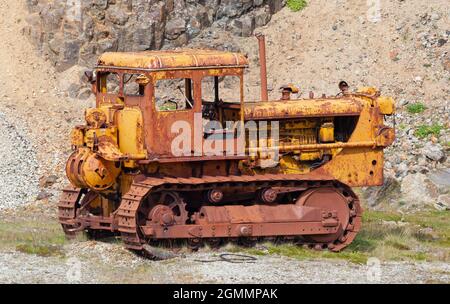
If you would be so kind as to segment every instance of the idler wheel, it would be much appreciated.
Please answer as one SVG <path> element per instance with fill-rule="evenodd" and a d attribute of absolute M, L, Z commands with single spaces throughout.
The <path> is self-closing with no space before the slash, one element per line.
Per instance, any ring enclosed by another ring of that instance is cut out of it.
<path fill-rule="evenodd" d="M 169 206 L 161 205 L 157 205 L 150 211 L 149 218 L 154 223 L 159 223 L 163 226 L 169 226 L 174 224 L 175 222 L 175 215 L 171 208 Z"/>
<path fill-rule="evenodd" d="M 344 232 L 349 224 L 350 216 L 349 199 L 342 194 L 337 188 L 326 187 L 328 188 L 316 188 L 308 190 L 300 196 L 301 197 L 297 200 L 297 204 L 303 206 L 319 208 L 325 210 L 325 214 L 330 214 L 335 213 L 339 222 L 339 228 L 337 232 L 330 234 L 305 236 L 304 239 L 308 242 L 324 244 L 332 243 L 345 237 Z"/>
<path fill-rule="evenodd" d="M 177 224 L 185 224 L 188 219 L 188 214 L 186 210 L 186 205 L 182 198 L 176 192 L 170 191 L 164 191 L 155 196 L 149 199 L 149 205 L 147 209 L 148 211 L 146 219 L 147 224 L 153 224 L 157 223 L 163 226 L 169 226 Z"/>

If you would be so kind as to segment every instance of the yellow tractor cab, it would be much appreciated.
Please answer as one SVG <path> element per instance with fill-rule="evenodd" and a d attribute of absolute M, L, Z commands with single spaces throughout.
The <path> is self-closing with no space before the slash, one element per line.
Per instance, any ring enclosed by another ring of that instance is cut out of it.
<path fill-rule="evenodd" d="M 248 65 L 248 61 L 244 54 L 211 50 L 198 50 L 184 49 L 169 51 L 150 51 L 135 53 L 105 53 L 99 58 L 96 70 L 97 75 L 95 85 L 97 108 L 104 104 L 140 108 L 142 113 L 145 132 L 145 144 L 149 148 L 149 153 L 160 158 L 170 156 L 171 148 L 170 144 L 176 135 L 170 130 L 175 121 L 184 121 L 193 126 L 195 114 L 210 120 L 216 120 L 223 124 L 227 121 L 243 120 L 241 108 L 244 101 L 243 78 L 244 70 Z"/>

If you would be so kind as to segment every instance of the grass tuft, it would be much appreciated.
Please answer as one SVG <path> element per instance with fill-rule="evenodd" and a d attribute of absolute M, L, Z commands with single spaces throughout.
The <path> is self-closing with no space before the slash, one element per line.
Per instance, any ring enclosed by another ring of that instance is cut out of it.
<path fill-rule="evenodd" d="M 432 134 L 433 135 L 438 136 L 440 132 L 444 127 L 444 126 L 438 124 L 434 124 L 432 125 L 421 125 L 416 129 L 415 134 L 418 138 L 424 138 Z"/>
<path fill-rule="evenodd" d="M 425 111 L 426 107 L 423 103 L 419 102 L 415 103 L 414 103 L 407 105 L 407 111 L 412 114 L 417 114 L 421 113 Z"/>
<path fill-rule="evenodd" d="M 411 243 L 415 243 L 410 241 L 412 239 L 405 235 L 399 234 L 390 234 L 392 235 L 387 235 L 384 240 L 384 244 L 392 247 L 399 250 L 411 250 Z"/>
<path fill-rule="evenodd" d="M 4 221 L 0 223 L 0 238 L 3 242 L 0 242 L 0 248 L 14 249 L 20 252 L 30 254 L 35 254 L 41 256 L 64 256 L 63 246 L 67 241 L 62 230 L 60 225 L 55 221 L 44 221 L 25 220 L 21 221 L 16 221 L 12 222 L 8 221 Z"/>
<path fill-rule="evenodd" d="M 41 244 L 27 243 L 17 244 L 16 249 L 17 251 L 28 254 L 34 254 L 40 256 L 46 257 L 53 256 L 63 256 L 65 255 L 63 251 L 61 246 L 48 244 L 45 245 Z"/>
<path fill-rule="evenodd" d="M 287 0 L 287 2 L 286 4 L 292 11 L 297 12 L 303 10 L 307 5 L 307 1 L 305 0 Z"/>

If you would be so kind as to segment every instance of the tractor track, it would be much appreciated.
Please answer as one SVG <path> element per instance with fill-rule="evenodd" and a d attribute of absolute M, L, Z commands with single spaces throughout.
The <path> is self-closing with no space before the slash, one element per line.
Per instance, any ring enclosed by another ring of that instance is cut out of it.
<path fill-rule="evenodd" d="M 297 175 L 291 175 L 281 176 L 268 174 L 261 176 L 241 176 L 190 178 L 166 178 L 148 177 L 133 183 L 129 191 L 123 195 L 119 208 L 114 213 L 114 218 L 107 220 L 112 223 L 111 230 L 118 230 L 125 247 L 133 251 L 143 252 L 148 258 L 153 258 L 152 253 L 146 252 L 144 245 L 149 241 L 142 236 L 138 218 L 140 208 L 144 200 L 150 195 L 159 191 L 172 191 L 180 193 L 184 191 L 198 191 L 204 188 L 217 188 L 224 185 L 238 189 L 244 185 L 258 187 L 264 186 L 277 187 L 287 186 L 292 187 L 301 187 L 306 189 L 319 188 L 325 184 L 333 184 L 343 192 L 347 191 L 351 193 L 350 189 L 337 182 L 322 180 L 304 180 L 305 176 Z M 318 241 L 295 241 L 300 245 L 320 250 L 327 249 L 334 251 L 339 251 L 347 246 L 352 242 L 360 228 L 362 210 L 357 196 L 351 196 L 349 200 L 350 210 L 350 224 L 346 227 L 342 237 L 332 243 Z M 80 201 L 82 190 L 73 187 L 69 187 L 64 190 L 59 203 L 59 220 L 70 237 L 73 233 L 69 227 L 77 231 L 77 225 L 73 223 L 78 215 L 77 208 L 82 205 Z M 196 250 L 202 246 L 205 241 L 214 244 L 212 239 L 195 239 L 180 240 L 176 243 L 187 243 L 192 249 Z M 217 244 L 229 241 L 235 242 L 236 238 L 229 238 L 219 237 Z M 293 241 L 293 237 L 278 237 L 276 241 Z M 258 237 L 258 242 L 273 240 L 273 237 Z M 171 246 L 175 245 L 170 241 Z M 159 239 L 159 243 L 164 242 Z"/>

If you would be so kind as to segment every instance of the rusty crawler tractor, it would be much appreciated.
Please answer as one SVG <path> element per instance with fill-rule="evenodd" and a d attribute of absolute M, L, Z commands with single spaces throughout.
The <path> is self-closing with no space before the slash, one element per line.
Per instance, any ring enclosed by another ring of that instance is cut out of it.
<path fill-rule="evenodd" d="M 346 84 L 338 96 L 306 99 L 290 99 L 297 89 L 291 85 L 283 86 L 281 100 L 267 101 L 264 37 L 260 35 L 262 102 L 244 102 L 244 72 L 249 62 L 243 54 L 208 50 L 151 51 L 132 53 L 105 53 L 100 57 L 95 72 L 86 74 L 96 95 L 96 107 L 85 111 L 86 125 L 78 126 L 71 133 L 71 143 L 74 151 L 68 160 L 66 170 L 71 186 L 64 190 L 59 205 L 59 220 L 66 234 L 70 236 L 83 230 L 95 236 L 99 231 L 119 234 L 127 248 L 144 253 L 147 245 L 162 243 L 171 246 L 181 241 L 194 249 L 206 243 L 215 248 L 226 241 L 234 241 L 244 245 L 251 245 L 260 240 L 288 240 L 318 249 L 341 250 L 351 243 L 360 229 L 362 211 L 359 200 L 350 186 L 374 186 L 383 184 L 383 149 L 394 141 L 394 130 L 383 123 L 385 116 L 394 113 L 394 101 L 390 98 L 382 97 L 375 88 L 363 88 L 351 93 Z M 277 122 L 279 131 L 278 139 L 250 138 L 249 132 L 240 132 L 239 128 L 223 127 L 207 128 L 204 123 L 215 119 L 223 126 L 230 120 L 241 126 L 253 121 L 258 132 L 264 130 L 271 132 L 272 123 Z M 187 139 L 193 146 L 182 149 L 181 155 L 173 149 L 181 130 L 175 124 L 196 129 Z M 230 78 L 235 79 L 234 99 L 224 101 L 222 86 Z M 219 136 L 223 142 L 216 145 L 213 155 L 206 150 Z M 266 151 L 277 151 L 278 159 L 268 158 Z M 233 153 L 239 145 L 244 148 L 244 153 Z"/>

